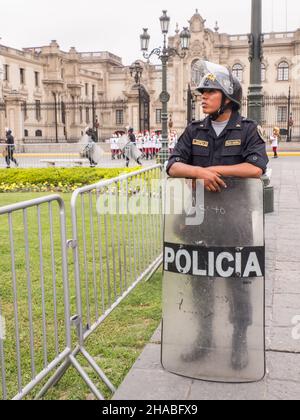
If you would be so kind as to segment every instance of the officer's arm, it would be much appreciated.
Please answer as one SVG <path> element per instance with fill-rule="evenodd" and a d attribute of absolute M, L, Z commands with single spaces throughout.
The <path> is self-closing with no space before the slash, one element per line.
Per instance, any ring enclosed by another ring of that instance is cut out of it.
<path fill-rule="evenodd" d="M 173 178 L 188 178 L 199 179 L 202 177 L 201 176 L 200 172 L 202 168 L 189 165 L 181 163 L 174 163 L 168 171 L 169 176 Z"/>
<path fill-rule="evenodd" d="M 221 188 L 226 188 L 226 184 L 224 182 L 217 173 L 211 173 L 206 169 L 201 167 L 197 167 L 192 165 L 192 146 L 193 134 L 191 126 L 186 129 L 186 130 L 179 140 L 177 145 L 172 156 L 171 156 L 167 166 L 167 171 L 168 175 L 174 178 L 187 178 L 200 179 L 204 180 L 204 184 L 206 189 L 210 191 L 215 192 L 221 191 Z"/>
<path fill-rule="evenodd" d="M 191 129 L 192 128 L 188 127 L 180 138 L 175 148 L 173 153 L 168 162 L 167 168 L 167 172 L 169 176 L 174 177 L 189 177 L 189 174 L 186 174 L 186 172 L 193 172 L 196 168 L 189 166 L 192 162 L 192 136 Z M 194 178 L 193 174 L 191 174 L 190 178 Z"/>
<path fill-rule="evenodd" d="M 260 170 L 257 177 L 261 176 L 261 175 L 266 172 L 269 161 L 267 154 L 265 140 L 261 136 L 256 123 L 252 122 L 248 123 L 248 128 L 246 136 L 246 140 L 244 144 L 243 153 L 243 157 L 246 163 L 250 164 L 258 169 L 259 169 L 263 172 L 261 174 Z"/>
<path fill-rule="evenodd" d="M 264 173 L 262 169 L 249 163 L 242 163 L 242 164 L 230 166 L 218 166 L 209 168 L 209 171 L 210 170 L 219 174 L 224 177 L 228 177 L 249 178 L 260 178 L 263 174 Z"/>

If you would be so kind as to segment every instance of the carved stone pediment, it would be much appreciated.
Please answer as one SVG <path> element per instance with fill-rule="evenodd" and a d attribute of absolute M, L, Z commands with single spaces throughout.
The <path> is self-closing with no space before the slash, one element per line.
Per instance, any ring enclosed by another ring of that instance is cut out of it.
<path fill-rule="evenodd" d="M 206 49 L 205 44 L 205 43 L 198 39 L 197 39 L 192 42 L 190 47 L 190 51 L 193 56 L 202 56 L 205 49 Z"/>
<path fill-rule="evenodd" d="M 203 31 L 204 29 L 205 24 L 206 20 L 203 19 L 199 13 L 197 9 L 196 12 L 193 16 L 189 22 L 190 24 L 190 31 L 193 33 L 198 33 Z"/>

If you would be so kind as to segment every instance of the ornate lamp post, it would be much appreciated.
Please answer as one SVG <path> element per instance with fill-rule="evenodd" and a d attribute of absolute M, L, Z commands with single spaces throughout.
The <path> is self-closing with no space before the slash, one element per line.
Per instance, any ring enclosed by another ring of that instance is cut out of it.
<path fill-rule="evenodd" d="M 138 88 L 139 104 L 139 129 L 140 133 L 142 131 L 141 122 L 141 80 L 143 72 L 143 68 L 137 60 L 136 62 L 132 64 L 129 69 L 130 71 L 131 77 L 133 77 Z"/>
<path fill-rule="evenodd" d="M 288 143 L 292 141 L 292 128 L 294 124 L 293 117 L 291 110 L 291 86 L 289 87 L 288 102 L 288 123 L 287 132 L 288 130 L 287 141 Z"/>
<path fill-rule="evenodd" d="M 168 149 L 168 103 L 170 99 L 170 95 L 167 89 L 167 65 L 170 58 L 177 55 L 182 59 L 184 59 L 189 48 L 189 44 L 191 36 L 190 32 L 188 28 L 184 28 L 180 35 L 181 43 L 181 51 L 167 45 L 167 35 L 169 31 L 170 19 L 167 15 L 167 11 L 164 9 L 163 14 L 160 18 L 161 28 L 164 39 L 163 47 L 155 48 L 149 55 L 148 52 L 150 37 L 148 33 L 148 29 L 143 29 L 144 33 L 140 36 L 141 42 L 141 48 L 144 58 L 148 60 L 154 54 L 158 56 L 162 63 L 162 92 L 160 96 L 160 100 L 162 104 L 162 144 L 161 159 L 162 163 L 166 162 L 169 156 Z"/>
<path fill-rule="evenodd" d="M 249 36 L 249 44 L 250 48 L 249 55 L 249 59 L 251 64 L 250 69 L 250 84 L 248 98 L 248 117 L 256 121 L 261 125 L 262 115 L 263 97 L 262 88 L 261 67 L 263 56 L 263 49 L 262 45 L 264 41 L 262 30 L 262 0 L 252 0 L 252 14 L 251 33 Z"/>

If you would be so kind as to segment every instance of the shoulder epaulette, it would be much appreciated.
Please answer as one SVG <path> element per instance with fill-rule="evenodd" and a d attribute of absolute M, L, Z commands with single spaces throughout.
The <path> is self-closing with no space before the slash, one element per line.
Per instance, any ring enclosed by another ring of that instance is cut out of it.
<path fill-rule="evenodd" d="M 193 125 L 197 125 L 204 122 L 204 120 L 197 120 L 199 121 L 194 121 L 190 124 Z"/>
<path fill-rule="evenodd" d="M 243 119 L 242 117 L 242 122 L 245 123 L 253 123 L 257 125 L 257 122 L 254 120 L 244 117 Z"/>

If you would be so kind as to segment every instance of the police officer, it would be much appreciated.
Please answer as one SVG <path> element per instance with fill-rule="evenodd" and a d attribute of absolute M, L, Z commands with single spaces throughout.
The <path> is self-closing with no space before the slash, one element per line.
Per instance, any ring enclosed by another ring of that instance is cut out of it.
<path fill-rule="evenodd" d="M 96 143 L 95 145 L 96 140 L 96 136 L 94 130 L 91 128 L 87 128 L 86 131 L 87 140 L 87 144 L 85 145 L 85 149 L 86 155 L 89 160 L 90 163 L 90 167 L 94 167 L 97 166 L 97 162 L 94 159 L 95 155 L 95 151 Z"/>
<path fill-rule="evenodd" d="M 129 127 L 128 132 L 128 136 L 130 143 L 126 146 L 125 150 L 126 160 L 126 166 L 128 169 L 130 161 L 131 158 L 135 160 L 138 164 L 138 165 L 142 166 L 141 159 L 140 161 L 141 155 L 141 153 L 136 153 L 140 151 L 136 148 L 136 137 L 134 133 L 134 129 Z"/>
<path fill-rule="evenodd" d="M 202 121 L 197 121 L 189 125 L 179 140 L 167 165 L 167 173 L 173 178 L 187 178 L 202 179 L 206 190 L 212 193 L 217 193 L 228 187 L 223 178 L 229 177 L 248 178 L 260 178 L 267 169 L 268 160 L 265 141 L 260 128 L 257 123 L 241 116 L 239 112 L 242 99 L 242 87 L 239 81 L 225 67 L 202 61 L 200 70 L 203 77 L 198 90 L 202 95 L 202 108 L 207 117 Z M 252 323 L 252 308 L 248 289 L 242 283 L 238 283 L 232 279 L 228 279 L 230 302 L 230 321 L 234 327 L 232 342 L 232 356 L 231 363 L 234 370 L 243 370 L 248 366 L 247 329 Z M 213 282 L 209 279 L 199 282 L 191 278 L 194 300 L 198 307 L 200 332 L 194 346 L 190 352 L 182 356 L 183 362 L 193 362 L 201 359 L 207 355 L 213 346 L 213 315 L 214 295 Z M 187 230 L 182 232 L 180 236 L 189 235 L 189 240 L 194 241 L 201 231 L 207 236 L 207 228 L 213 232 L 214 226 L 210 225 L 191 232 Z M 233 235 L 237 242 L 242 242 L 241 233 L 236 231 L 230 226 L 223 226 L 222 235 Z M 242 235 L 250 234 L 245 231 Z"/>
<path fill-rule="evenodd" d="M 18 163 L 14 157 L 15 145 L 14 138 L 12 134 L 12 132 L 9 128 L 6 133 L 7 154 L 7 155 L 5 158 L 7 166 L 7 169 L 10 169 L 10 162 L 12 161 L 15 165 L 17 167 L 19 166 Z"/>
<path fill-rule="evenodd" d="M 170 177 L 203 179 L 207 190 L 213 192 L 218 192 L 227 187 L 221 177 L 260 178 L 266 170 L 268 162 L 265 141 L 260 129 L 256 122 L 242 117 L 239 112 L 242 99 L 242 88 L 240 82 L 224 67 L 203 61 L 203 78 L 198 89 L 202 96 L 202 105 L 204 113 L 208 115 L 203 121 L 197 121 L 188 126 L 186 130 L 179 140 L 174 152 L 168 163 L 167 170 Z"/>

